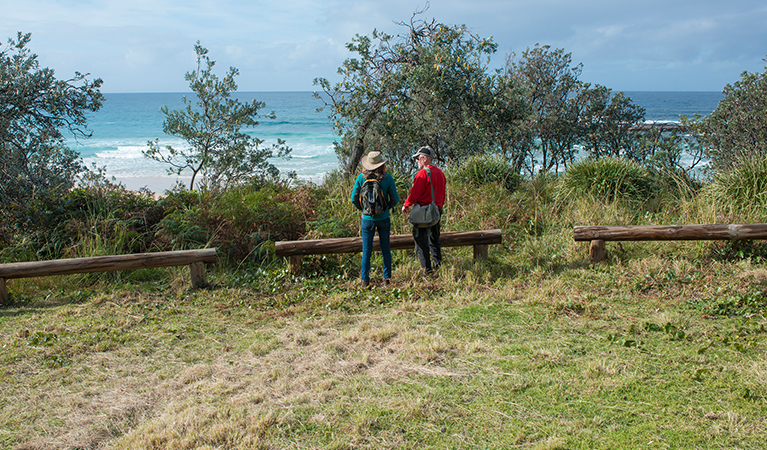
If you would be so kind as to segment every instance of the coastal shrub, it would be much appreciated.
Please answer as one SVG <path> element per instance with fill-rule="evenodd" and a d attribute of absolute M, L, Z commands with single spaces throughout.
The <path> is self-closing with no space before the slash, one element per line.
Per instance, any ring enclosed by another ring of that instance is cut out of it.
<path fill-rule="evenodd" d="M 77 139 L 90 137 L 87 126 L 92 113 L 100 109 L 105 97 L 100 93 L 101 79 L 88 80 L 88 75 L 77 72 L 71 78 L 57 79 L 53 69 L 41 66 L 37 56 L 28 48 L 32 34 L 18 32 L 15 38 L 10 38 L 5 45 L 0 45 L 0 143 L 0 200 L 2 207 L 0 223 L 0 238 L 8 243 L 14 233 L 26 233 L 32 228 L 41 230 L 38 211 L 58 202 L 76 183 L 78 176 L 88 170 L 76 152 L 66 146 L 66 136 Z"/>
<path fill-rule="evenodd" d="M 348 177 L 340 170 L 334 170 L 327 175 L 322 186 L 323 196 L 317 199 L 315 217 L 306 223 L 306 238 L 316 239 L 357 236 L 359 234 L 360 214 L 351 203 L 350 199 L 356 177 Z M 399 185 L 406 183 L 403 179 L 399 183 L 395 177 L 395 185 L 397 186 L 399 195 L 402 196 L 403 192 Z"/>
<path fill-rule="evenodd" d="M 744 219 L 762 221 L 767 219 L 767 163 L 767 155 L 751 155 L 743 157 L 737 161 L 729 171 L 722 171 L 715 174 L 711 182 L 704 189 L 706 198 L 714 204 L 721 214 L 730 217 L 740 217 Z"/>
<path fill-rule="evenodd" d="M 156 232 L 156 237 L 161 246 L 165 250 L 173 250 L 196 249 L 206 246 L 210 242 L 211 238 L 209 223 L 214 221 L 207 219 L 211 216 L 199 206 L 193 205 L 176 208 L 168 212 L 159 223 Z"/>
<path fill-rule="evenodd" d="M 165 134 L 178 137 L 186 141 L 186 145 L 174 147 L 170 145 L 161 146 L 158 139 L 148 142 L 148 148 L 142 152 L 144 156 L 169 166 L 170 173 L 191 172 L 190 188 L 218 188 L 238 184 L 243 180 L 253 178 L 265 181 L 278 180 L 280 171 L 272 162 L 272 157 L 287 157 L 291 151 L 280 138 L 270 149 L 263 142 L 245 130 L 258 125 L 259 112 L 266 104 L 258 101 L 242 102 L 231 95 L 238 90 L 234 79 L 240 72 L 232 66 L 221 80 L 213 72 L 215 61 L 210 60 L 207 49 L 198 42 L 194 47 L 197 58 L 197 69 L 184 74 L 190 88 L 196 95 L 196 100 L 188 100 L 186 96 L 181 98 L 185 108 L 171 111 L 167 105 L 160 109 L 164 115 L 163 128 Z"/>
<path fill-rule="evenodd" d="M 741 158 L 765 156 L 767 148 L 767 95 L 767 66 L 762 73 L 743 72 L 739 81 L 725 86 L 722 92 L 724 96 L 715 109 L 700 125 L 700 134 L 713 168 L 718 171 L 727 171 L 735 167 Z"/>
<path fill-rule="evenodd" d="M 298 239 L 304 231 L 306 218 L 304 213 L 296 202 L 299 192 L 278 186 L 272 186 L 252 191 L 248 186 L 238 186 L 224 191 L 213 208 L 213 213 L 221 217 L 226 221 L 231 222 L 233 229 L 249 234 L 257 233 L 269 240 L 287 240 Z"/>
<path fill-rule="evenodd" d="M 599 159 L 584 159 L 572 164 L 561 177 L 556 196 L 557 201 L 570 201 L 578 197 L 585 196 L 593 197 L 607 202 L 622 201 L 632 203 L 643 202 L 648 199 L 652 191 L 652 180 L 647 170 L 635 162 L 628 160 L 616 158 L 601 158 Z"/>
<path fill-rule="evenodd" d="M 167 213 L 157 227 L 157 240 L 164 246 L 174 249 L 183 249 L 207 247 L 217 247 L 221 255 L 235 261 L 241 261 L 252 255 L 263 257 L 267 254 L 265 244 L 270 241 L 298 239 L 304 233 L 307 216 L 313 216 L 310 206 L 313 201 L 306 199 L 313 194 L 310 189 L 301 188 L 294 190 L 278 184 L 263 185 L 247 184 L 220 190 L 185 191 L 173 192 L 164 201 Z"/>
<path fill-rule="evenodd" d="M 506 161 L 496 156 L 482 155 L 484 156 L 472 156 L 463 164 L 449 168 L 449 175 L 457 181 L 465 183 L 472 186 L 478 186 L 491 183 L 497 183 L 511 191 L 515 190 L 518 186 L 520 182 L 520 177 Z"/>
<path fill-rule="evenodd" d="M 6 250 L 16 255 L 16 260 L 56 259 L 61 258 L 144 252 L 153 245 L 153 229 L 163 216 L 162 208 L 145 192 L 132 192 L 115 185 L 105 185 L 73 189 L 53 202 L 39 203 L 35 209 L 34 226 L 14 235 L 13 241 Z"/>
<path fill-rule="evenodd" d="M 166 191 L 166 194 L 157 201 L 165 211 L 172 211 L 179 208 L 184 208 L 201 204 L 202 203 L 209 203 L 209 191 L 196 191 L 188 190 L 180 185 L 176 185 L 173 189 Z"/>

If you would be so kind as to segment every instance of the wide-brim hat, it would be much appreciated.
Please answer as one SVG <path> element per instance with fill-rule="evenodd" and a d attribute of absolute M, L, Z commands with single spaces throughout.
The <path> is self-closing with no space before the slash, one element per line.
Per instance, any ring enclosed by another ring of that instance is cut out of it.
<path fill-rule="evenodd" d="M 383 165 L 387 162 L 384 158 L 381 152 L 376 151 L 372 151 L 367 155 L 362 156 L 360 162 L 364 169 L 371 171 L 374 170 Z"/>
<path fill-rule="evenodd" d="M 423 146 L 411 157 L 416 158 L 417 158 L 422 155 L 432 158 L 433 156 L 433 150 L 428 146 Z"/>

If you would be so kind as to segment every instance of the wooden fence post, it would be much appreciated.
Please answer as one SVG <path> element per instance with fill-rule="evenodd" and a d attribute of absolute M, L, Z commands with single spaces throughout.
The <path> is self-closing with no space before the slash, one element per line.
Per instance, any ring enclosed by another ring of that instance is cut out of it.
<path fill-rule="evenodd" d="M 0 305 L 4 305 L 8 303 L 8 296 L 6 282 L 5 278 L 0 278 Z"/>
<path fill-rule="evenodd" d="M 196 289 L 206 286 L 206 281 L 205 266 L 203 262 L 195 262 L 189 265 L 191 278 L 192 287 Z"/>
<path fill-rule="evenodd" d="M 295 274 L 301 273 L 302 267 L 302 259 L 303 259 L 302 255 L 296 254 L 298 255 L 291 255 L 289 258 L 289 272 Z"/>
<path fill-rule="evenodd" d="M 606 250 L 605 241 L 597 239 L 598 240 L 591 240 L 590 243 L 589 253 L 591 262 L 596 263 L 604 260 L 606 254 Z"/>
<path fill-rule="evenodd" d="M 475 260 L 478 259 L 488 260 L 488 252 L 489 246 L 485 244 L 478 244 L 473 246 L 473 256 Z"/>

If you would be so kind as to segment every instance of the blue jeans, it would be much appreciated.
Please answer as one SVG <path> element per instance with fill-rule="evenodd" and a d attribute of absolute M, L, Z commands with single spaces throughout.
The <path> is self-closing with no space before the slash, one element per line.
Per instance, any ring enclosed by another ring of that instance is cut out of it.
<path fill-rule="evenodd" d="M 381 251 L 383 259 L 383 279 L 391 278 L 392 264 L 390 245 L 390 236 L 391 222 L 388 216 L 386 219 L 373 221 L 371 220 L 362 219 L 361 224 L 362 248 L 362 256 L 360 277 L 362 281 L 370 282 L 369 276 L 373 246 L 373 240 L 377 230 L 378 233 Z"/>

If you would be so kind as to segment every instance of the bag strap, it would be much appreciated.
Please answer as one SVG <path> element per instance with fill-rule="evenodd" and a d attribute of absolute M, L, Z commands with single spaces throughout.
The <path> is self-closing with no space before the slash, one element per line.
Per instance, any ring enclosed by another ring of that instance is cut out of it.
<path fill-rule="evenodd" d="M 431 193 L 432 199 L 431 203 L 435 205 L 435 197 L 433 184 L 431 178 L 431 173 L 429 168 L 428 166 L 424 168 L 424 170 L 427 175 L 431 189 Z"/>

